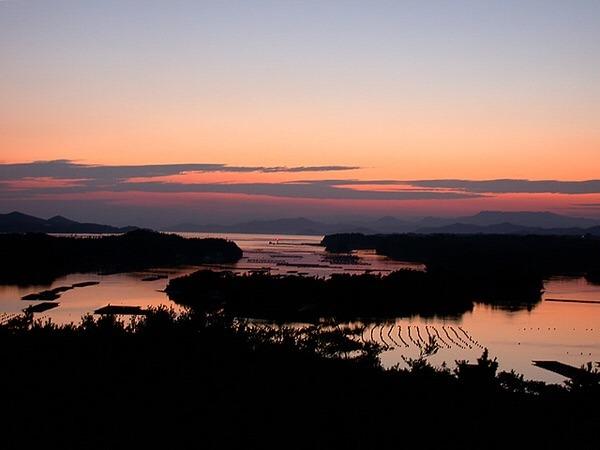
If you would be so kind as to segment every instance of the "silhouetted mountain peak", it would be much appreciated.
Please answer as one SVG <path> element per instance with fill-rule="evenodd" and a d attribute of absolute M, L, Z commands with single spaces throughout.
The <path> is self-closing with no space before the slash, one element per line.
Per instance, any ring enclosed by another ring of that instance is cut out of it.
<path fill-rule="evenodd" d="M 40 220 L 44 220 L 18 211 L 13 211 L 3 216 L 13 219 L 23 219 Z"/>
<path fill-rule="evenodd" d="M 548 230 L 559 234 L 579 232 L 594 226 L 600 225 L 600 221 L 577 217 L 566 216 L 545 211 L 539 212 L 507 212 L 490 210 L 480 212 L 471 216 L 457 217 L 425 217 L 419 220 L 405 220 L 392 216 L 385 216 L 375 219 L 356 219 L 332 223 L 313 220 L 305 217 L 253 220 L 228 225 L 216 224 L 196 224 L 192 222 L 184 223 L 166 228 L 170 231 L 187 231 L 249 233 L 304 234 L 323 235 L 338 233 L 358 232 L 367 234 L 380 233 L 432 232 L 449 233 L 478 233 L 519 234 L 528 232 L 546 234 Z"/>
<path fill-rule="evenodd" d="M 4 215 L 0 214 L 0 231 L 3 225 L 9 228 L 16 228 L 22 226 L 28 227 L 29 226 L 42 226 L 47 222 L 43 219 L 39 218 L 16 211 L 14 211 Z"/>
<path fill-rule="evenodd" d="M 522 218 L 545 219 L 553 219 L 557 218 L 564 219 L 564 218 L 575 219 L 574 217 L 565 216 L 547 211 L 506 211 L 484 210 L 470 217 L 475 218 L 492 220 L 496 220 L 508 217 L 515 218 L 519 217 Z"/>
<path fill-rule="evenodd" d="M 308 219 L 304 217 L 296 217 L 294 218 L 284 218 L 269 220 L 258 220 L 246 222 L 244 223 L 252 224 L 259 223 L 263 223 L 267 222 L 279 224 L 307 225 L 311 226 L 318 223 L 318 222 Z"/>
<path fill-rule="evenodd" d="M 480 225 L 469 223 L 455 223 L 447 225 L 435 227 L 425 227 L 419 228 L 416 232 L 422 234 L 501 234 L 524 235 L 596 235 L 600 234 L 600 226 L 586 228 L 576 227 L 562 227 L 552 228 L 534 227 L 519 225 L 507 222 L 488 225 Z"/>
<path fill-rule="evenodd" d="M 374 221 L 374 223 L 388 226 L 390 225 L 403 224 L 408 223 L 405 221 L 392 216 L 384 216 Z"/>
<path fill-rule="evenodd" d="M 5 233 L 25 233 L 29 232 L 42 233 L 120 233 L 134 229 L 136 227 L 126 227 L 120 228 L 107 225 L 88 223 L 80 223 L 59 215 L 53 217 L 47 220 L 16 211 L 6 214 L 0 214 L 0 232 Z"/>
<path fill-rule="evenodd" d="M 494 211 L 483 211 L 469 218 L 466 223 L 472 223 L 480 225 L 490 225 L 507 222 L 517 225 L 532 227 L 551 228 L 574 227 L 589 227 L 598 225 L 598 221 L 580 217 L 575 217 L 567 216 L 546 211 L 516 211 L 512 212 Z"/>
<path fill-rule="evenodd" d="M 47 222 L 52 224 L 59 225 L 57 224 L 64 225 L 71 225 L 79 223 L 63 216 L 57 215 L 47 220 Z"/>

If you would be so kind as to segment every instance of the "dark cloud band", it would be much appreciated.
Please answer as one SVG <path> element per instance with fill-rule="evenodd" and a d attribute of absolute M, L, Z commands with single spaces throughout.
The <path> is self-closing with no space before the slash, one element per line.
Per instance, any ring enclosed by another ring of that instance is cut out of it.
<path fill-rule="evenodd" d="M 416 180 L 406 181 L 407 184 L 424 188 L 431 188 L 460 190 L 465 192 L 478 193 L 500 194 L 505 193 L 547 193 L 570 194 L 595 194 L 600 193 L 600 180 L 567 181 L 553 180 L 498 179 L 494 180 L 471 180 L 449 179 L 441 179 L 437 180 Z"/>
<path fill-rule="evenodd" d="M 296 198 L 350 200 L 394 200 L 463 199 L 483 196 L 480 194 L 457 192 L 447 192 L 435 189 L 408 189 L 397 186 L 398 182 L 393 180 L 374 180 L 340 179 L 306 180 L 278 183 L 166 183 L 157 178 L 192 172 L 219 172 L 242 173 L 252 172 L 267 173 L 281 172 L 288 173 L 331 172 L 352 170 L 358 167 L 337 165 L 285 167 L 249 166 L 229 166 L 222 164 L 185 164 L 122 166 L 90 165 L 79 164 L 68 160 L 57 160 L 17 164 L 0 164 L 0 196 L 5 199 L 25 198 L 41 194 L 76 194 L 96 192 L 126 192 L 130 191 L 158 193 L 224 193 Z M 69 183 L 32 185 L 31 180 L 75 180 Z M 363 185 L 362 189 L 352 188 L 359 185 Z"/>
<path fill-rule="evenodd" d="M 272 173 L 280 172 L 289 173 L 314 172 L 328 172 L 354 170 L 359 167 L 336 165 L 287 167 L 283 166 L 272 167 L 264 166 L 229 166 L 225 164 L 200 164 L 196 163 L 152 165 L 94 165 L 82 164 L 67 160 L 56 160 L 52 161 L 39 161 L 27 163 L 7 164 L 0 164 L 0 181 L 16 180 L 24 178 L 47 177 L 62 179 L 85 179 L 104 180 L 108 182 L 141 177 L 159 177 L 176 175 L 188 172 L 216 172 L 249 173 L 253 172 Z"/>
<path fill-rule="evenodd" d="M 283 166 L 230 166 L 223 164 L 109 165 L 94 165 L 82 164 L 67 160 L 56 160 L 14 164 L 0 164 L 0 198 L 6 199 L 27 198 L 41 194 L 76 194 L 98 192 L 126 192 L 131 191 L 157 193 L 222 193 L 297 198 L 345 200 L 450 200 L 478 198 L 510 193 L 531 193 L 592 194 L 600 193 L 600 180 L 572 181 L 507 179 L 483 180 L 442 179 L 434 180 L 375 180 L 339 179 L 302 180 L 279 183 L 202 183 L 164 182 L 159 178 L 193 172 L 202 173 L 216 172 L 231 173 L 297 173 L 350 171 L 359 167 L 338 165 L 289 167 Z M 54 180 L 58 183 L 32 183 L 32 180 Z"/>

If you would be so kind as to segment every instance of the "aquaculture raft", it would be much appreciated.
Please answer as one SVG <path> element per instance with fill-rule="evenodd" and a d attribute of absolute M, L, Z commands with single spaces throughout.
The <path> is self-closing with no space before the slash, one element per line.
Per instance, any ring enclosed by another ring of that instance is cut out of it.
<path fill-rule="evenodd" d="M 567 378 L 571 379 L 585 377 L 595 378 L 596 380 L 600 382 L 600 376 L 596 374 L 587 372 L 584 369 L 576 367 L 557 361 L 532 361 L 533 365 L 553 372 L 561 375 Z"/>
<path fill-rule="evenodd" d="M 33 305 L 32 305 L 24 309 L 23 308 L 23 312 L 28 313 L 40 313 L 59 306 L 59 302 L 43 302 Z"/>
<path fill-rule="evenodd" d="M 111 305 L 109 304 L 94 311 L 94 314 L 109 315 L 147 315 L 148 311 L 139 306 L 115 305 Z"/>

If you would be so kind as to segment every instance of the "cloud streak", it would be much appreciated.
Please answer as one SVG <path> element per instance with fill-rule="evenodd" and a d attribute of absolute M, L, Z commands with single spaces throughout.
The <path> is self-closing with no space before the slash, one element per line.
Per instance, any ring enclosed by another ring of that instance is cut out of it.
<path fill-rule="evenodd" d="M 318 199 L 361 200 L 396 200 L 463 199 L 483 196 L 478 194 L 458 193 L 450 192 L 398 190 L 359 190 L 343 187 L 355 183 L 349 183 L 345 180 L 340 180 L 340 184 L 322 183 L 318 181 L 275 183 L 196 183 L 192 184 L 172 183 L 125 183 L 117 186 L 116 190 L 126 191 L 161 192 L 181 193 L 186 192 L 217 193 L 228 193 L 282 197 Z"/>
<path fill-rule="evenodd" d="M 582 194 L 596 194 L 600 193 L 600 180 L 567 181 L 555 180 L 499 179 L 489 180 L 437 179 L 439 180 L 418 180 L 406 181 L 407 184 L 424 188 L 431 188 L 460 190 L 464 192 L 496 194 L 523 193 Z"/>
<path fill-rule="evenodd" d="M 66 160 L 57 160 L 15 164 L 0 164 L 0 195 L 4 198 L 15 198 L 45 194 L 76 194 L 98 192 L 201 193 L 211 194 L 219 193 L 292 198 L 345 200 L 401 200 L 460 199 L 478 197 L 483 195 L 461 192 L 445 192 L 435 189 L 425 189 L 395 186 L 399 182 L 392 180 L 379 180 L 335 179 L 289 181 L 276 183 L 256 182 L 219 183 L 215 182 L 190 183 L 185 181 L 165 182 L 164 177 L 194 173 L 207 173 L 216 172 L 237 174 L 246 173 L 287 173 L 291 174 L 306 173 L 351 171 L 358 167 L 338 165 L 289 167 L 283 166 L 230 166 L 223 164 L 178 164 L 125 166 L 80 164 Z M 359 190 L 353 186 L 363 186 Z"/>
<path fill-rule="evenodd" d="M 272 167 L 266 166 L 231 166 L 224 164 L 206 164 L 198 163 L 147 165 L 94 165 L 82 164 L 67 160 L 54 160 L 52 161 L 37 161 L 25 163 L 7 164 L 0 164 L 0 181 L 5 181 L 26 178 L 39 178 L 48 177 L 60 179 L 89 179 L 110 181 L 114 182 L 131 178 L 143 177 L 147 178 L 177 175 L 190 172 L 206 173 L 211 172 L 248 173 L 256 172 L 261 173 L 290 173 L 313 172 L 330 172 L 355 170 L 360 168 L 355 166 L 330 165 L 318 166 L 299 166 L 295 167 L 279 166 Z"/>
<path fill-rule="evenodd" d="M 289 167 L 285 166 L 229 166 L 225 164 L 201 164 L 197 163 L 150 165 L 98 165 L 82 164 L 67 160 L 55 160 L 13 164 L 0 164 L 0 199 L 29 199 L 44 195 L 84 194 L 97 192 L 114 193 L 136 192 L 170 194 L 191 193 L 218 194 L 239 194 L 251 196 L 259 196 L 332 200 L 457 200 L 495 197 L 502 194 L 600 194 L 600 180 L 571 181 L 510 179 L 480 180 L 449 179 L 425 180 L 362 180 L 353 178 L 337 179 L 330 178 L 313 180 L 305 179 L 276 182 L 248 181 L 228 182 L 215 182 L 209 179 L 197 182 L 186 177 L 190 173 L 202 174 L 219 173 L 241 174 L 255 173 L 260 174 L 285 173 L 289 174 L 342 172 L 359 169 L 353 166 L 335 165 Z"/>

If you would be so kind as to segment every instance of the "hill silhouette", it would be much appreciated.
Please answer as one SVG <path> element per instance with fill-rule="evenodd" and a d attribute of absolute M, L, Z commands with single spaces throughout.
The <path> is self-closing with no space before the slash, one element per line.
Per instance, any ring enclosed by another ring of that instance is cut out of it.
<path fill-rule="evenodd" d="M 519 212 L 483 211 L 474 215 L 458 217 L 427 217 L 419 219 L 402 219 L 391 216 L 386 216 L 376 219 L 358 219 L 330 222 L 302 217 L 247 221 L 233 224 L 204 224 L 192 222 L 182 223 L 165 228 L 166 231 L 195 232 L 250 233 L 324 235 L 342 233 L 361 233 L 365 234 L 414 232 L 427 234 L 434 233 L 537 234 L 573 234 L 600 233 L 600 221 L 586 218 L 566 216 L 548 212 Z"/>
<path fill-rule="evenodd" d="M 587 228 L 574 227 L 570 228 L 548 228 L 525 226 L 506 222 L 489 225 L 480 225 L 461 223 L 456 223 L 448 225 L 436 227 L 423 227 L 416 230 L 416 233 L 425 234 L 504 234 L 527 235 L 567 235 L 582 236 L 587 234 L 600 236 L 600 226 L 594 226 Z"/>
<path fill-rule="evenodd" d="M 175 235 L 155 232 L 147 230 L 135 230 L 124 234 L 85 238 L 73 237 L 59 237 L 36 233 L 14 234 L 0 234 L 0 283 L 11 284 L 42 284 L 49 283 L 59 276 L 71 273 L 98 272 L 110 273 L 144 269 L 154 267 L 161 267 L 212 262 L 235 262 L 241 258 L 243 252 L 235 243 L 222 239 L 188 239 Z"/>
<path fill-rule="evenodd" d="M 479 299 L 497 301 L 532 297 L 543 284 L 543 280 L 553 276 L 566 275 L 586 276 L 590 279 L 595 279 L 599 269 L 600 238 L 592 236 L 559 236 L 459 234 L 392 234 L 388 235 L 339 234 L 326 236 L 321 242 L 329 252 L 346 252 L 363 249 L 374 249 L 377 253 L 397 260 L 424 263 L 428 273 L 444 286 L 464 286 Z"/>
<path fill-rule="evenodd" d="M 82 223 L 57 215 L 47 220 L 15 211 L 7 214 L 0 214 L 0 233 L 84 233 L 94 234 L 107 233 L 122 233 L 131 231 L 137 228 L 132 226 L 124 227 L 114 227 L 109 225 L 105 225 L 92 223 Z"/>
<path fill-rule="evenodd" d="M 127 325 L 110 316 L 86 317 L 78 324 L 62 326 L 21 317 L 0 325 L 5 388 L 1 396 L 5 407 L 3 448 L 131 448 L 284 449 L 377 449 L 407 447 L 423 449 L 597 448 L 596 425 L 600 419 L 598 384 L 581 378 L 564 387 L 524 380 L 519 374 L 498 371 L 498 362 L 485 351 L 473 365 L 461 360 L 435 369 L 427 360 L 434 348 L 425 349 L 418 358 L 406 359 L 406 366 L 384 370 L 377 357 L 382 348 L 363 342 L 341 329 L 257 327 L 245 322 L 230 322 L 220 317 L 192 313 L 179 317 L 163 309 L 151 311 L 144 318 Z M 520 426 L 529 431 L 516 436 L 511 430 Z"/>
<path fill-rule="evenodd" d="M 186 232 L 216 232 L 227 233 L 282 234 L 305 235 L 322 235 L 335 232 L 363 232 L 370 233 L 377 229 L 365 225 L 349 223 L 339 223 L 331 224 L 302 217 L 295 218 L 285 218 L 269 220 L 257 220 L 242 222 L 230 225 L 216 224 L 198 224 L 189 222 L 175 225 L 166 228 L 167 231 Z"/>
<path fill-rule="evenodd" d="M 524 271 L 545 276 L 568 274 L 582 274 L 597 269 L 599 265 L 597 256 L 600 252 L 600 238 L 593 236 L 479 235 L 425 234 L 391 234 L 387 235 L 337 234 L 323 237 L 322 243 L 329 252 L 345 252 L 361 249 L 374 249 L 377 253 L 398 260 L 422 262 L 429 269 L 442 269 L 458 272 L 465 269 L 474 270 L 477 274 L 490 268 L 497 269 L 502 267 L 508 270 L 512 267 L 517 271 Z"/>

